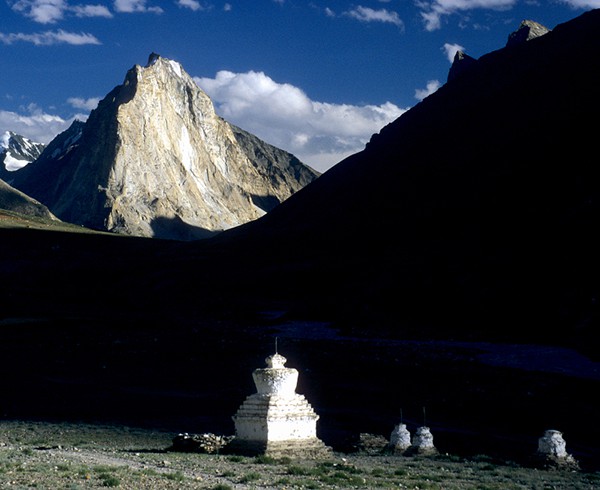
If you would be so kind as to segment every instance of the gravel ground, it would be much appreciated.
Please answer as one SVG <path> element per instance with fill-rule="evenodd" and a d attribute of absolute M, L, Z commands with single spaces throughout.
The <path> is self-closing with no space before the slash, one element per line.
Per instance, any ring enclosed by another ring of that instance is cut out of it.
<path fill-rule="evenodd" d="M 122 489 L 302 489 L 328 488 L 495 489 L 589 489 L 600 488 L 600 474 L 594 473 L 540 470 L 492 460 L 483 456 L 464 461 L 446 454 L 432 457 L 414 457 L 332 453 L 330 458 L 323 460 L 295 460 L 287 458 L 276 460 L 272 458 L 174 452 L 169 449 L 176 434 L 128 427 L 84 424 L 13 421 L 0 421 L 0 488 L 39 489 L 79 489 L 112 487 Z"/>

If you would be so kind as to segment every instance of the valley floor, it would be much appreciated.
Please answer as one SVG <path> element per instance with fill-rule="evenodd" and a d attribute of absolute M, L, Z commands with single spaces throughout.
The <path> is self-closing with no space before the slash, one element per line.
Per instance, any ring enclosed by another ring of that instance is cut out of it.
<path fill-rule="evenodd" d="M 329 459 L 317 461 L 279 460 L 263 457 L 252 458 L 233 455 L 182 453 L 169 450 L 175 434 L 123 426 L 22 421 L 0 421 L 0 488 L 76 489 L 113 487 L 123 489 L 287 489 L 346 488 L 371 489 L 375 488 L 444 489 L 591 489 L 600 487 L 600 473 L 539 470 L 481 456 L 466 459 L 445 455 L 430 457 L 387 456 L 333 453 Z"/>

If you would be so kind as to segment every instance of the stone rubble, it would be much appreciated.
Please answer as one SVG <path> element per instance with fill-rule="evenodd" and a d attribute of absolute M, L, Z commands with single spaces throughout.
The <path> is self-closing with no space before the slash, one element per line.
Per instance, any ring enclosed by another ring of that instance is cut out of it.
<path fill-rule="evenodd" d="M 211 433 L 196 434 L 180 433 L 174 439 L 170 450 L 182 452 L 197 452 L 211 454 L 218 453 L 229 444 L 233 437 L 229 436 L 216 435 Z"/>

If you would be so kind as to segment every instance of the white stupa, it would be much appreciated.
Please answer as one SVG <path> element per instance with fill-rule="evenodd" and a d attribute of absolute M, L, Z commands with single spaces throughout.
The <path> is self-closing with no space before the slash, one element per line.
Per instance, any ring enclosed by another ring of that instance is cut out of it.
<path fill-rule="evenodd" d="M 407 428 L 406 424 L 400 423 L 395 426 L 390 436 L 389 449 L 394 453 L 402 453 L 408 449 L 411 445 L 411 435 Z"/>
<path fill-rule="evenodd" d="M 437 450 L 433 442 L 433 435 L 432 435 L 429 427 L 425 426 L 422 426 L 417 428 L 412 438 L 412 442 L 410 448 L 406 451 L 410 454 L 427 455 L 432 455 L 437 454 Z"/>
<path fill-rule="evenodd" d="M 257 392 L 246 399 L 233 418 L 235 426 L 235 437 L 230 446 L 231 451 L 249 454 L 266 454 L 275 456 L 319 457 L 329 453 L 330 449 L 316 436 L 316 425 L 319 418 L 303 395 L 295 393 L 299 372 L 295 369 L 285 367 L 286 358 L 276 353 L 266 359 L 267 368 L 257 369 L 252 373 Z"/>
<path fill-rule="evenodd" d="M 579 469 L 579 463 L 566 451 L 566 443 L 561 432 L 557 430 L 546 430 L 543 436 L 538 441 L 538 448 L 535 457 L 537 461 L 541 463 L 543 467 L 559 468 L 563 468 L 571 470 L 575 470 Z"/>

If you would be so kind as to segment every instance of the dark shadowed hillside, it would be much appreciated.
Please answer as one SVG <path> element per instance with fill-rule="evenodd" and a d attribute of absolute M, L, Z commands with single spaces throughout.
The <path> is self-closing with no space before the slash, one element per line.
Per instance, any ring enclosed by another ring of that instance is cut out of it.
<path fill-rule="evenodd" d="M 276 292 L 286 288 L 312 296 L 316 308 L 331 306 L 333 314 L 363 322 L 366 332 L 375 328 L 404 335 L 413 329 L 430 328 L 442 335 L 493 336 L 582 342 L 583 346 L 597 337 L 598 284 L 596 279 L 598 243 L 593 232 L 599 217 L 599 169 L 595 157 L 600 70 L 597 60 L 600 53 L 600 12 L 593 11 L 536 39 L 485 55 L 460 75 L 374 136 L 365 150 L 340 163 L 307 188 L 261 220 L 217 237 L 215 246 L 244 250 L 256 248 L 270 264 L 279 261 L 287 266 L 273 272 Z"/>

